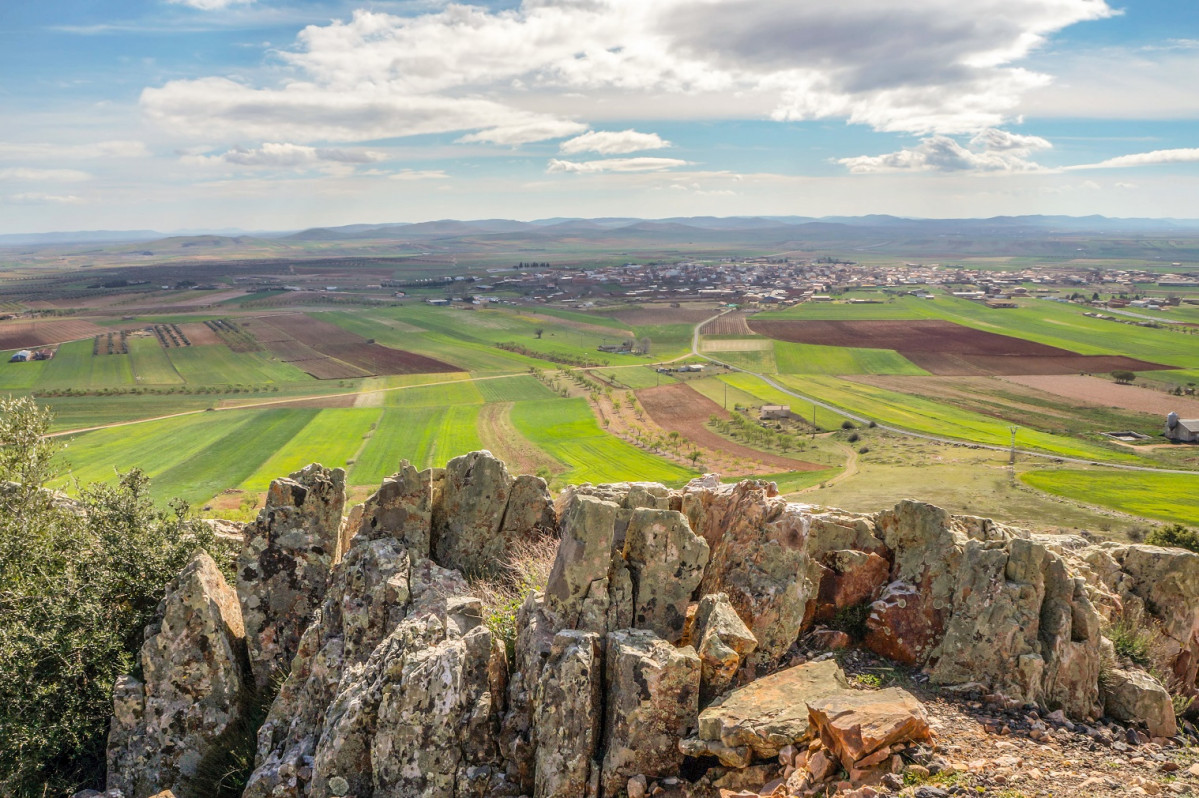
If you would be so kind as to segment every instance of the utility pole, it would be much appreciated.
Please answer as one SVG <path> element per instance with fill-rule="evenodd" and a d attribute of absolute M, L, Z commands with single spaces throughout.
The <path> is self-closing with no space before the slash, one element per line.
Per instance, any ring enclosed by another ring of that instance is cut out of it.
<path fill-rule="evenodd" d="M 727 394 L 728 382 L 723 383 L 724 388 L 723 399 L 723 407 L 727 412 Z"/>
<path fill-rule="evenodd" d="M 812 437 L 814 440 L 817 430 L 817 424 L 816 420 L 817 416 L 817 408 L 815 404 L 813 404 L 812 429 Z"/>
<path fill-rule="evenodd" d="M 1014 468 L 1016 460 L 1016 435 L 1018 427 L 1013 426 L 1009 428 L 1011 435 L 1011 444 L 1009 462 L 1010 477 L 1013 483 L 1015 482 L 1015 472 Z"/>

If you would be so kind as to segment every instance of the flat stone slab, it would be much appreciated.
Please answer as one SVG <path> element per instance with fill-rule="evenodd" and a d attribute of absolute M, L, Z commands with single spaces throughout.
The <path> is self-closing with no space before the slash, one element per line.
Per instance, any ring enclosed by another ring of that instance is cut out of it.
<path fill-rule="evenodd" d="M 847 770 L 860 760 L 885 747 L 897 743 L 930 739 L 931 733 L 927 716 L 920 702 L 908 692 L 899 688 L 889 688 L 877 691 L 853 691 L 815 699 L 809 703 L 810 720 L 825 746 L 833 751 Z"/>
<path fill-rule="evenodd" d="M 732 691 L 700 713 L 698 735 L 683 742 L 683 749 L 687 754 L 717 756 L 725 766 L 744 767 L 755 758 L 773 758 L 786 745 L 797 743 L 809 734 L 809 704 L 819 699 L 851 693 L 843 671 L 833 659 L 792 667 L 762 678 Z"/>

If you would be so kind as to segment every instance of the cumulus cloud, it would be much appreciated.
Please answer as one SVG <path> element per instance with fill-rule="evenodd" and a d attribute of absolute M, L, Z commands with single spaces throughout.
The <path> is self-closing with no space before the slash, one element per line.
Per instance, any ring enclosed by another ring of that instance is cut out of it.
<path fill-rule="evenodd" d="M 937 172 L 1019 172 L 1040 171 L 1044 169 L 1030 159 L 1034 152 L 1051 148 L 1051 143 L 1041 137 L 1020 135 L 997 129 L 986 129 L 972 138 L 967 147 L 948 136 L 937 135 L 926 137 L 913 147 L 877 156 L 858 156 L 839 159 L 838 162 L 857 174 L 912 171 Z"/>
<path fill-rule="evenodd" d="M 626 154 L 639 151 L 668 148 L 673 145 L 655 133 L 643 133 L 629 129 L 622 131 L 590 131 L 560 144 L 560 153 L 572 155 L 587 152 L 594 152 L 604 155 L 613 155 Z"/>
<path fill-rule="evenodd" d="M 150 156 L 150 151 L 143 142 L 128 140 L 112 140 L 73 145 L 65 145 L 42 142 L 32 143 L 18 143 L 0 142 L 0 158 L 83 160 L 99 158 L 138 158 Z"/>
<path fill-rule="evenodd" d="M 590 174 L 609 172 L 635 173 L 640 172 L 658 172 L 690 165 L 688 161 L 678 159 L 651 157 L 637 157 L 635 158 L 623 158 L 603 159 L 581 162 L 551 159 L 547 168 L 548 173 L 567 173 Z"/>
<path fill-rule="evenodd" d="M 216 155 L 194 155 L 185 157 L 185 161 L 196 163 L 218 163 L 257 167 L 274 167 L 279 168 L 312 166 L 320 163 L 365 164 L 377 162 L 386 158 L 383 154 L 366 150 L 348 150 L 332 148 L 319 148 L 289 143 L 268 143 L 256 148 L 237 147 Z"/>
<path fill-rule="evenodd" d="M 82 182 L 91 179 L 91 175 L 83 171 L 67 169 L 49 169 L 18 167 L 0 168 L 0 180 L 31 182 Z"/>
<path fill-rule="evenodd" d="M 684 98 L 677 106 L 694 117 L 712 116 L 720 97 L 754 98 L 762 114 L 781 120 L 841 118 L 881 130 L 957 136 L 1002 124 L 1030 88 L 1045 85 L 1049 79 L 1016 64 L 1063 27 L 1116 14 L 1103 0 L 922 0 L 898 4 L 890 0 L 841 0 L 837 4 L 766 0 L 526 0 L 516 9 L 495 11 L 460 4 L 409 17 L 359 10 L 349 19 L 303 29 L 294 49 L 281 52 L 290 76 L 276 85 L 251 86 L 218 77 L 174 81 L 143 91 L 141 102 L 150 119 L 188 134 L 234 139 L 280 137 L 299 142 L 350 141 L 460 131 L 464 142 L 512 145 L 580 135 L 587 126 L 552 110 L 563 97 L 602 92 L 635 101 L 652 111 L 655 97 Z M 563 152 L 633 153 L 634 138 L 624 132 L 591 141 L 606 148 Z M 229 0 L 188 0 L 224 4 Z"/>
<path fill-rule="evenodd" d="M 1073 170 L 1094 169 L 1127 168 L 1168 164 L 1189 163 L 1199 162 L 1199 148 L 1179 148 L 1152 151 L 1115 157 L 1098 163 L 1071 166 L 1066 168 Z"/>

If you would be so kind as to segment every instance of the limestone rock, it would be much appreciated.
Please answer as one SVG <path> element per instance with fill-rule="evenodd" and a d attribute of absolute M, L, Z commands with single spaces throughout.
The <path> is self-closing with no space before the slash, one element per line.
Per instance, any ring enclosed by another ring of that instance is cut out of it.
<path fill-rule="evenodd" d="M 1151 737 L 1174 737 L 1177 733 L 1177 722 L 1170 695 L 1158 681 L 1144 671 L 1134 670 L 1111 669 L 1106 675 L 1104 683 L 1104 708 L 1107 715 L 1124 722 L 1145 721 Z"/>
<path fill-rule="evenodd" d="M 559 627 L 605 633 L 610 571 L 614 544 L 617 504 L 581 494 L 572 499 L 564 511 L 560 530 L 561 540 L 556 558 L 549 576 L 545 593 L 546 608 L 558 619 Z"/>
<path fill-rule="evenodd" d="M 602 795 L 618 795 L 631 777 L 641 774 L 651 778 L 676 774 L 683 759 L 677 744 L 696 723 L 701 665 L 692 647 L 676 648 L 652 633 L 644 630 L 618 630 L 607 635 L 606 673 L 608 689 L 604 730 L 604 755 L 601 777 Z"/>
<path fill-rule="evenodd" d="M 623 555 L 632 585 L 632 626 L 641 629 L 649 629 L 670 642 L 678 642 L 682 636 L 687 605 L 693 592 L 700 581 L 709 557 L 709 547 L 705 540 L 692 532 L 685 517 L 681 513 L 669 510 L 639 508 L 632 511 L 627 526 Z"/>
<path fill-rule="evenodd" d="M 245 544 L 237 563 L 237 593 L 241 603 L 251 667 L 256 685 L 263 690 L 279 673 L 287 674 L 305 628 L 323 599 L 330 570 L 341 557 L 340 530 L 345 499 L 345 472 L 341 469 L 327 469 L 315 463 L 285 479 L 272 481 L 265 503 L 256 520 L 245 528 Z"/>
<path fill-rule="evenodd" d="M 508 544 L 501 534 L 505 512 L 513 486 L 513 481 L 504 464 L 486 451 L 476 451 L 453 459 L 447 464 L 441 500 L 434 514 L 433 560 L 444 567 L 456 569 L 468 574 L 495 574 Z"/>
<path fill-rule="evenodd" d="M 809 701 L 810 722 L 826 748 L 835 754 L 846 771 L 850 771 L 856 763 L 895 743 L 912 742 L 931 739 L 932 734 L 927 717 L 918 699 L 898 687 L 876 691 L 849 691 Z"/>
<path fill-rule="evenodd" d="M 535 798 L 579 798 L 597 795 L 596 788 L 599 771 L 596 759 L 603 716 L 602 693 L 603 658 L 602 639 L 597 633 L 570 631 L 561 632 L 555 636 L 549 657 L 541 671 L 534 704 L 536 736 Z"/>
<path fill-rule="evenodd" d="M 405 460 L 398 473 L 384 479 L 380 488 L 361 505 L 361 518 L 354 526 L 354 534 L 374 539 L 393 538 L 408 551 L 413 559 L 424 559 L 430 556 L 433 508 L 440 492 L 445 472 L 441 469 L 428 469 L 420 472 Z"/>
<path fill-rule="evenodd" d="M 822 698 L 847 694 L 850 689 L 841 668 L 832 659 L 787 668 L 733 690 L 700 713 L 697 736 L 685 742 L 685 750 L 689 755 L 716 755 L 726 766 L 743 767 L 755 758 L 775 758 L 781 749 L 806 739 L 810 726 L 808 704 Z"/>
<path fill-rule="evenodd" d="M 128 798 L 145 798 L 169 788 L 186 788 L 210 748 L 226 730 L 238 723 L 249 676 L 244 670 L 245 638 L 237 598 L 208 554 L 199 552 L 168 587 L 155 624 L 148 627 L 140 655 L 144 681 L 126 677 L 119 678 L 114 697 L 114 713 L 108 742 L 108 788 L 119 790 Z"/>
<path fill-rule="evenodd" d="M 752 633 L 736 613 L 725 594 L 718 593 L 705 596 L 700 601 L 692 626 L 691 638 L 700 658 L 702 667 L 700 697 L 701 705 L 705 705 L 722 693 L 730 686 L 742 662 L 758 645 Z"/>
<path fill-rule="evenodd" d="M 710 561 L 700 585 L 701 594 L 725 592 L 737 614 L 746 621 L 759 645 L 750 656 L 751 664 L 775 664 L 797 638 L 804 625 L 807 603 L 814 590 L 807 577 L 809 561 L 806 545 L 808 515 L 802 506 L 789 504 L 776 496 L 777 490 L 773 483 L 746 480 L 736 485 L 684 492 L 682 505 L 695 530 L 707 540 L 711 549 Z"/>

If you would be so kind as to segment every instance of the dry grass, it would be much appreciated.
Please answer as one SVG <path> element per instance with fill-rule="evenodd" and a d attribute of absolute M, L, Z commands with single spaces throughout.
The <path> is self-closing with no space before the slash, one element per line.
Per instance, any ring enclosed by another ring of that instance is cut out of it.
<path fill-rule="evenodd" d="M 544 590 L 558 550 L 559 538 L 546 534 L 514 542 L 501 563 L 498 576 L 476 576 L 469 579 L 473 595 L 482 601 L 486 622 L 494 635 L 504 642 L 510 661 L 513 656 L 517 632 L 516 615 L 529 592 Z"/>

